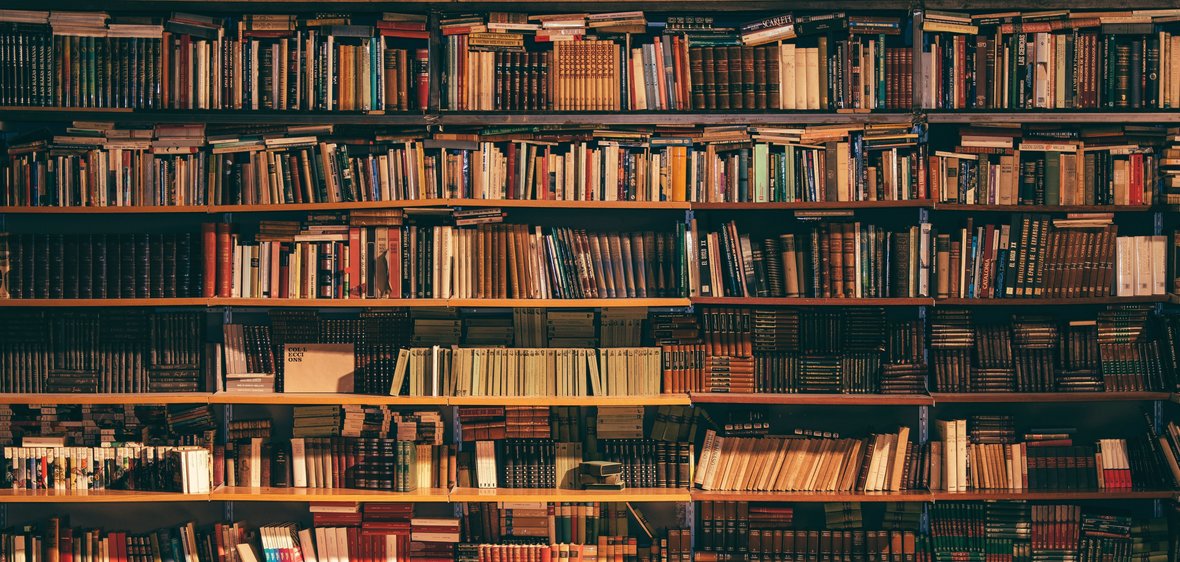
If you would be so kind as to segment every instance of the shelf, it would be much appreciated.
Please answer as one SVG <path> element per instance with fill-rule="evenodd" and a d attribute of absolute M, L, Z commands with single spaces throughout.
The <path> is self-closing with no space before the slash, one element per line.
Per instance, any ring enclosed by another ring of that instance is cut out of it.
<path fill-rule="evenodd" d="M 931 496 L 929 492 L 919 490 L 894 492 L 757 492 L 735 491 L 715 491 L 693 490 L 691 498 L 695 501 L 738 501 L 781 502 L 930 502 Z"/>
<path fill-rule="evenodd" d="M 555 308 L 590 308 L 613 307 L 660 307 L 679 308 L 691 306 L 690 300 L 686 298 L 600 298 L 596 299 L 446 299 L 446 306 L 458 308 L 489 307 L 517 307 L 528 308 L 532 307 Z"/>
<path fill-rule="evenodd" d="M 944 403 L 1070 403 L 1120 401 L 1145 401 L 1168 400 L 1171 394 L 1164 392 L 1036 392 L 1022 393 L 1018 392 L 1002 393 L 943 393 L 933 392 L 931 396 L 935 404 Z"/>
<path fill-rule="evenodd" d="M 125 214 L 145 215 L 150 214 L 206 214 L 209 210 L 209 206 L 195 205 L 193 206 L 0 206 L 0 214 L 41 214 L 64 215 L 92 215 Z"/>
<path fill-rule="evenodd" d="M 1135 111 L 1065 110 L 1027 110 L 1005 111 L 959 109 L 961 110 L 923 110 L 929 124 L 982 124 L 999 122 L 1004 123 L 1088 123 L 1153 124 L 1180 123 L 1180 112 L 1172 111 Z M 1009 4 L 1003 4 L 1008 9 L 1016 9 Z"/>
<path fill-rule="evenodd" d="M 526 397 L 468 396 L 447 398 L 447 404 L 457 406 L 655 406 L 688 405 L 692 402 L 687 394 L 661 394 L 660 395 L 612 396 L 556 396 Z"/>
<path fill-rule="evenodd" d="M 287 502 L 341 501 L 346 502 L 377 502 L 444 503 L 448 501 L 448 491 L 444 489 L 422 489 L 409 492 L 396 492 L 373 490 L 330 488 L 284 488 L 264 487 L 260 488 L 223 486 L 216 488 L 208 498 L 215 501 Z"/>
<path fill-rule="evenodd" d="M 999 307 L 1006 306 L 1049 306 L 1082 305 L 1127 304 L 1167 302 L 1168 297 L 1160 294 L 1155 296 L 1124 296 L 1061 298 L 940 298 L 935 300 L 935 306 L 985 307 L 993 306 Z"/>
<path fill-rule="evenodd" d="M 856 210 L 869 209 L 932 208 L 930 200 L 900 200 L 898 201 L 830 201 L 814 202 L 808 201 L 786 202 L 695 202 L 690 204 L 693 210 L 716 211 L 736 211 L 740 210 L 759 211 L 773 211 L 796 210 L 800 211 L 817 210 Z"/>
<path fill-rule="evenodd" d="M 489 489 L 467 488 L 454 488 L 450 494 L 450 502 L 687 502 L 692 500 L 688 489 L 678 488 L 631 488 L 620 491 L 553 489 L 515 489 L 505 488 Z"/>
<path fill-rule="evenodd" d="M 432 396 L 413 397 L 403 396 L 391 396 L 356 394 L 342 394 L 324 393 L 320 394 L 302 393 L 245 393 L 220 392 L 209 395 L 209 404 L 266 405 L 376 405 L 399 406 L 445 406 L 448 402 L 448 397 Z"/>
<path fill-rule="evenodd" d="M 989 205 L 946 203 L 938 203 L 933 206 L 936 211 L 964 212 L 999 212 L 1022 213 L 1139 213 L 1151 211 L 1155 208 L 1149 205 Z"/>
<path fill-rule="evenodd" d="M 1179 492 L 1170 490 L 1101 490 L 1079 491 L 1039 491 L 1017 490 L 976 490 L 978 491 L 958 492 L 935 491 L 930 493 L 932 500 L 937 501 L 1009 500 L 1026 500 L 1031 501 L 1064 500 L 1068 501 L 1081 500 L 1126 500 L 1167 499 L 1176 497 Z"/>
<path fill-rule="evenodd" d="M 188 494 L 173 492 L 159 492 L 128 490 L 87 490 L 83 491 L 29 490 L 0 489 L 0 503 L 106 503 L 157 502 L 188 502 L 209 500 L 209 494 Z"/>
<path fill-rule="evenodd" d="M 0 106 L 0 121 L 112 121 L 118 123 L 204 123 L 227 124 L 308 124 L 425 126 L 435 121 L 434 116 L 421 113 L 374 113 L 352 112 L 247 110 L 218 109 L 206 110 L 152 110 L 117 108 L 89 108 L 22 106 Z"/>
<path fill-rule="evenodd" d="M 792 298 L 766 297 L 692 297 L 693 305 L 744 306 L 860 306 L 882 307 L 893 306 L 926 306 L 934 304 L 934 299 L 928 298 L 821 298 L 799 297 Z"/>
<path fill-rule="evenodd" d="M 91 298 L 89 299 L 0 299 L 0 308 L 59 308 L 82 307 L 173 307 L 206 306 L 209 299 L 199 298 L 119 298 L 97 299 Z"/>
<path fill-rule="evenodd" d="M 747 393 L 736 394 L 720 393 L 692 393 L 691 398 L 692 404 L 753 404 L 776 405 L 828 405 L 851 406 L 902 406 L 915 405 L 926 406 L 931 405 L 935 402 L 930 396 L 920 395 L 850 394 L 793 394 Z"/>
<path fill-rule="evenodd" d="M 590 125 L 596 127 L 616 125 L 724 125 L 815 124 L 847 124 L 912 122 L 913 114 L 908 112 L 848 112 L 770 111 L 753 110 L 745 111 L 720 111 L 702 110 L 686 112 L 661 111 L 583 112 L 456 112 L 443 110 L 437 118 L 440 125 L 466 126 L 547 125 Z"/>
<path fill-rule="evenodd" d="M 141 405 L 156 404 L 204 404 L 209 402 L 211 394 L 203 392 L 181 393 L 33 393 L 29 394 L 15 393 L 6 393 L 0 394 L 0 404 L 10 405 L 53 404 L 137 404 Z"/>

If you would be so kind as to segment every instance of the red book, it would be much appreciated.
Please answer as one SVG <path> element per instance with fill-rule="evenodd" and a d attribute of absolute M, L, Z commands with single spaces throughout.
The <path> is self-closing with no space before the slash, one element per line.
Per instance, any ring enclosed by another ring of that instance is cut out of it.
<path fill-rule="evenodd" d="M 232 263 L 233 251 L 230 231 L 232 226 L 227 223 L 217 223 L 216 228 L 216 237 L 217 265 L 216 269 L 217 277 L 217 297 L 230 297 L 232 293 Z"/>
<path fill-rule="evenodd" d="M 427 49 L 417 49 L 415 53 L 417 77 L 417 93 L 418 109 L 423 110 L 427 109 L 429 105 L 430 85 L 430 72 Z"/>
<path fill-rule="evenodd" d="M 508 144 L 507 151 L 507 187 L 506 199 L 516 199 L 516 169 L 517 145 L 514 141 Z"/>
<path fill-rule="evenodd" d="M 1129 196 L 1128 203 L 1131 205 L 1143 205 L 1143 154 L 1130 154 L 1129 165 Z"/>
<path fill-rule="evenodd" d="M 204 258 L 203 275 L 203 285 L 202 296 L 206 298 L 213 298 L 217 291 L 217 282 L 218 278 L 217 271 L 219 256 L 217 242 L 217 227 L 215 223 L 203 223 L 201 227 L 202 246 Z"/>

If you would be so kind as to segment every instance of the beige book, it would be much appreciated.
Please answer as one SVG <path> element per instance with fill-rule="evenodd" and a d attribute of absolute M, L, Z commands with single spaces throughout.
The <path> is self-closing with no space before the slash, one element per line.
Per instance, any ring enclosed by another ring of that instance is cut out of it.
<path fill-rule="evenodd" d="M 809 48 L 804 51 L 806 51 L 807 77 L 807 103 L 806 108 L 813 110 L 820 109 L 819 104 L 819 48 Z"/>
<path fill-rule="evenodd" d="M 899 430 L 894 454 L 892 478 L 888 489 L 892 491 L 901 491 L 902 479 L 905 466 L 906 456 L 909 446 L 909 437 L 910 429 L 906 426 L 901 426 Z"/>
<path fill-rule="evenodd" d="M 780 108 L 785 109 L 798 109 L 796 57 L 796 46 L 792 43 L 783 43 L 779 45 L 780 51 Z"/>
<path fill-rule="evenodd" d="M 284 348 L 284 393 L 350 393 L 354 391 L 355 357 L 354 344 L 287 344 Z"/>
<path fill-rule="evenodd" d="M 717 442 L 716 432 L 711 429 L 706 431 L 705 437 L 700 450 L 700 454 L 698 464 L 698 469 L 694 475 L 693 484 L 701 488 L 704 483 L 705 478 L 709 473 L 709 462 L 714 451 L 714 447 Z"/>

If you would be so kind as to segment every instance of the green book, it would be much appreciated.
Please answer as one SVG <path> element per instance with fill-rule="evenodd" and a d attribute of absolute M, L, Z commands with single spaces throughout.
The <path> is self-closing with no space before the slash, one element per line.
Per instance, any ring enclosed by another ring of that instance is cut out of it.
<path fill-rule="evenodd" d="M 1060 205 L 1061 180 L 1060 175 L 1060 160 L 1061 154 L 1058 152 L 1045 152 L 1045 205 Z"/>

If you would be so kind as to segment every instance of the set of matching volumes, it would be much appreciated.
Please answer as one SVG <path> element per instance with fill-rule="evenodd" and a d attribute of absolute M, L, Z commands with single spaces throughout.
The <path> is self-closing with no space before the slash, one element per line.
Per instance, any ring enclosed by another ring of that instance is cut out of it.
<path fill-rule="evenodd" d="M 929 225 L 923 225 L 897 231 L 859 222 L 825 222 L 807 227 L 797 233 L 786 233 L 754 243 L 749 234 L 739 233 L 736 222 L 730 220 L 720 231 L 702 233 L 698 239 L 700 296 L 753 297 L 820 297 L 825 298 L 916 297 L 929 295 L 929 266 L 932 252 Z"/>
<path fill-rule="evenodd" d="M 417 48 L 428 38 L 425 17 L 386 13 L 373 22 L 356 24 L 347 16 L 298 18 L 292 15 L 249 14 L 231 18 L 177 12 L 166 18 L 112 17 L 105 12 L 76 12 L 5 10 L 0 17 L 5 26 L 3 63 L 6 73 L 0 100 L 4 105 L 91 108 L 298 110 L 385 112 L 427 108 L 430 75 L 426 48 Z"/>
<path fill-rule="evenodd" d="M 552 348 L 433 348 L 404 348 L 400 350 L 390 393 L 398 396 L 408 380 L 409 396 L 628 396 L 661 394 L 661 386 L 661 354 L 659 348 L 604 348 L 600 349 Z"/>
<path fill-rule="evenodd" d="M 966 227 L 951 233 L 935 233 L 935 295 L 941 298 L 1026 298 L 1033 297 L 1066 298 L 1117 296 L 1149 296 L 1166 294 L 1166 236 L 1119 236 L 1111 215 L 1070 214 L 1065 218 L 1052 218 L 1048 215 L 1013 214 L 1009 224 L 974 225 L 974 219 L 968 217 Z"/>
<path fill-rule="evenodd" d="M 210 493 L 212 486 L 213 463 L 210 448 L 203 446 L 175 446 L 147 445 L 140 443 L 123 443 L 108 447 L 20 446 L 4 447 L 1 462 L 10 476 L 12 490 L 52 490 L 60 492 L 83 492 L 88 490 L 125 489 L 168 491 L 196 494 Z"/>
<path fill-rule="evenodd" d="M 56 559 L 80 562 L 120 562 L 157 560 L 171 562 L 190 560 L 202 562 L 251 562 L 236 556 L 235 546 L 246 539 L 244 525 L 218 523 L 206 528 L 199 528 L 192 522 L 160 528 L 143 533 L 131 533 L 116 530 L 106 531 L 95 528 L 71 527 L 68 517 L 51 517 L 42 525 L 29 525 L 7 529 L 0 536 L 0 555 L 14 562 Z"/>
<path fill-rule="evenodd" d="M 895 491 L 916 489 L 919 475 L 917 449 L 909 439 L 910 429 L 902 426 L 897 433 L 877 434 L 868 438 L 840 438 L 829 434 L 751 437 L 723 436 L 712 430 L 707 431 L 698 462 L 694 484 L 704 490 L 733 491 Z"/>
<path fill-rule="evenodd" d="M 161 392 L 198 392 L 206 389 L 202 366 L 204 324 L 202 314 L 186 312 L 45 312 L 11 311 L 0 316 L 3 336 L 0 340 L 0 388 L 3 392 L 120 393 Z"/>
<path fill-rule="evenodd" d="M 929 10 L 924 13 L 921 25 L 924 32 L 920 63 L 916 72 L 920 78 L 922 107 L 942 109 L 982 108 L 993 109 L 1174 109 L 1180 102 L 1180 68 L 1175 50 L 1180 44 L 1174 37 L 1175 14 L 1168 10 L 1146 10 L 1087 13 L 1062 10 L 973 14 Z"/>
<path fill-rule="evenodd" d="M 0 298 L 25 299 L 126 298 L 180 298 L 200 296 L 199 244 L 191 232 L 114 234 L 102 233 L 80 234 L 36 233 L 31 235 L 0 231 L 0 255 L 6 255 L 8 268 L 0 285 Z"/>
<path fill-rule="evenodd" d="M 1099 205 L 1140 206 L 1153 204 L 1162 161 L 1157 152 L 1163 130 L 1146 127 L 1083 127 L 1077 130 L 986 126 L 972 126 L 959 129 L 959 144 L 945 151 L 935 150 L 929 162 L 931 192 L 935 201 L 971 205 L 1041 205 L 1054 206 Z"/>
<path fill-rule="evenodd" d="M 244 298 L 349 299 L 382 298 L 635 298 L 684 296 L 688 289 L 684 274 L 684 224 L 676 223 L 676 232 L 588 232 L 584 230 L 521 225 L 478 224 L 473 226 L 429 226 L 403 225 L 400 210 L 377 210 L 305 223 L 266 222 L 255 239 L 229 231 L 229 224 L 203 226 L 205 296 Z"/>
<path fill-rule="evenodd" d="M 714 25 L 713 17 L 695 18 L 690 25 L 674 15 L 661 24 L 649 23 L 641 11 L 601 14 L 533 15 L 493 12 L 485 16 L 459 16 L 439 22 L 445 45 L 442 106 L 449 110 L 638 110 L 765 109 L 862 110 L 909 108 L 912 104 L 911 51 L 889 37 L 902 35 L 902 22 L 897 18 L 836 13 L 794 17 L 790 14 L 740 24 L 740 28 Z"/>

